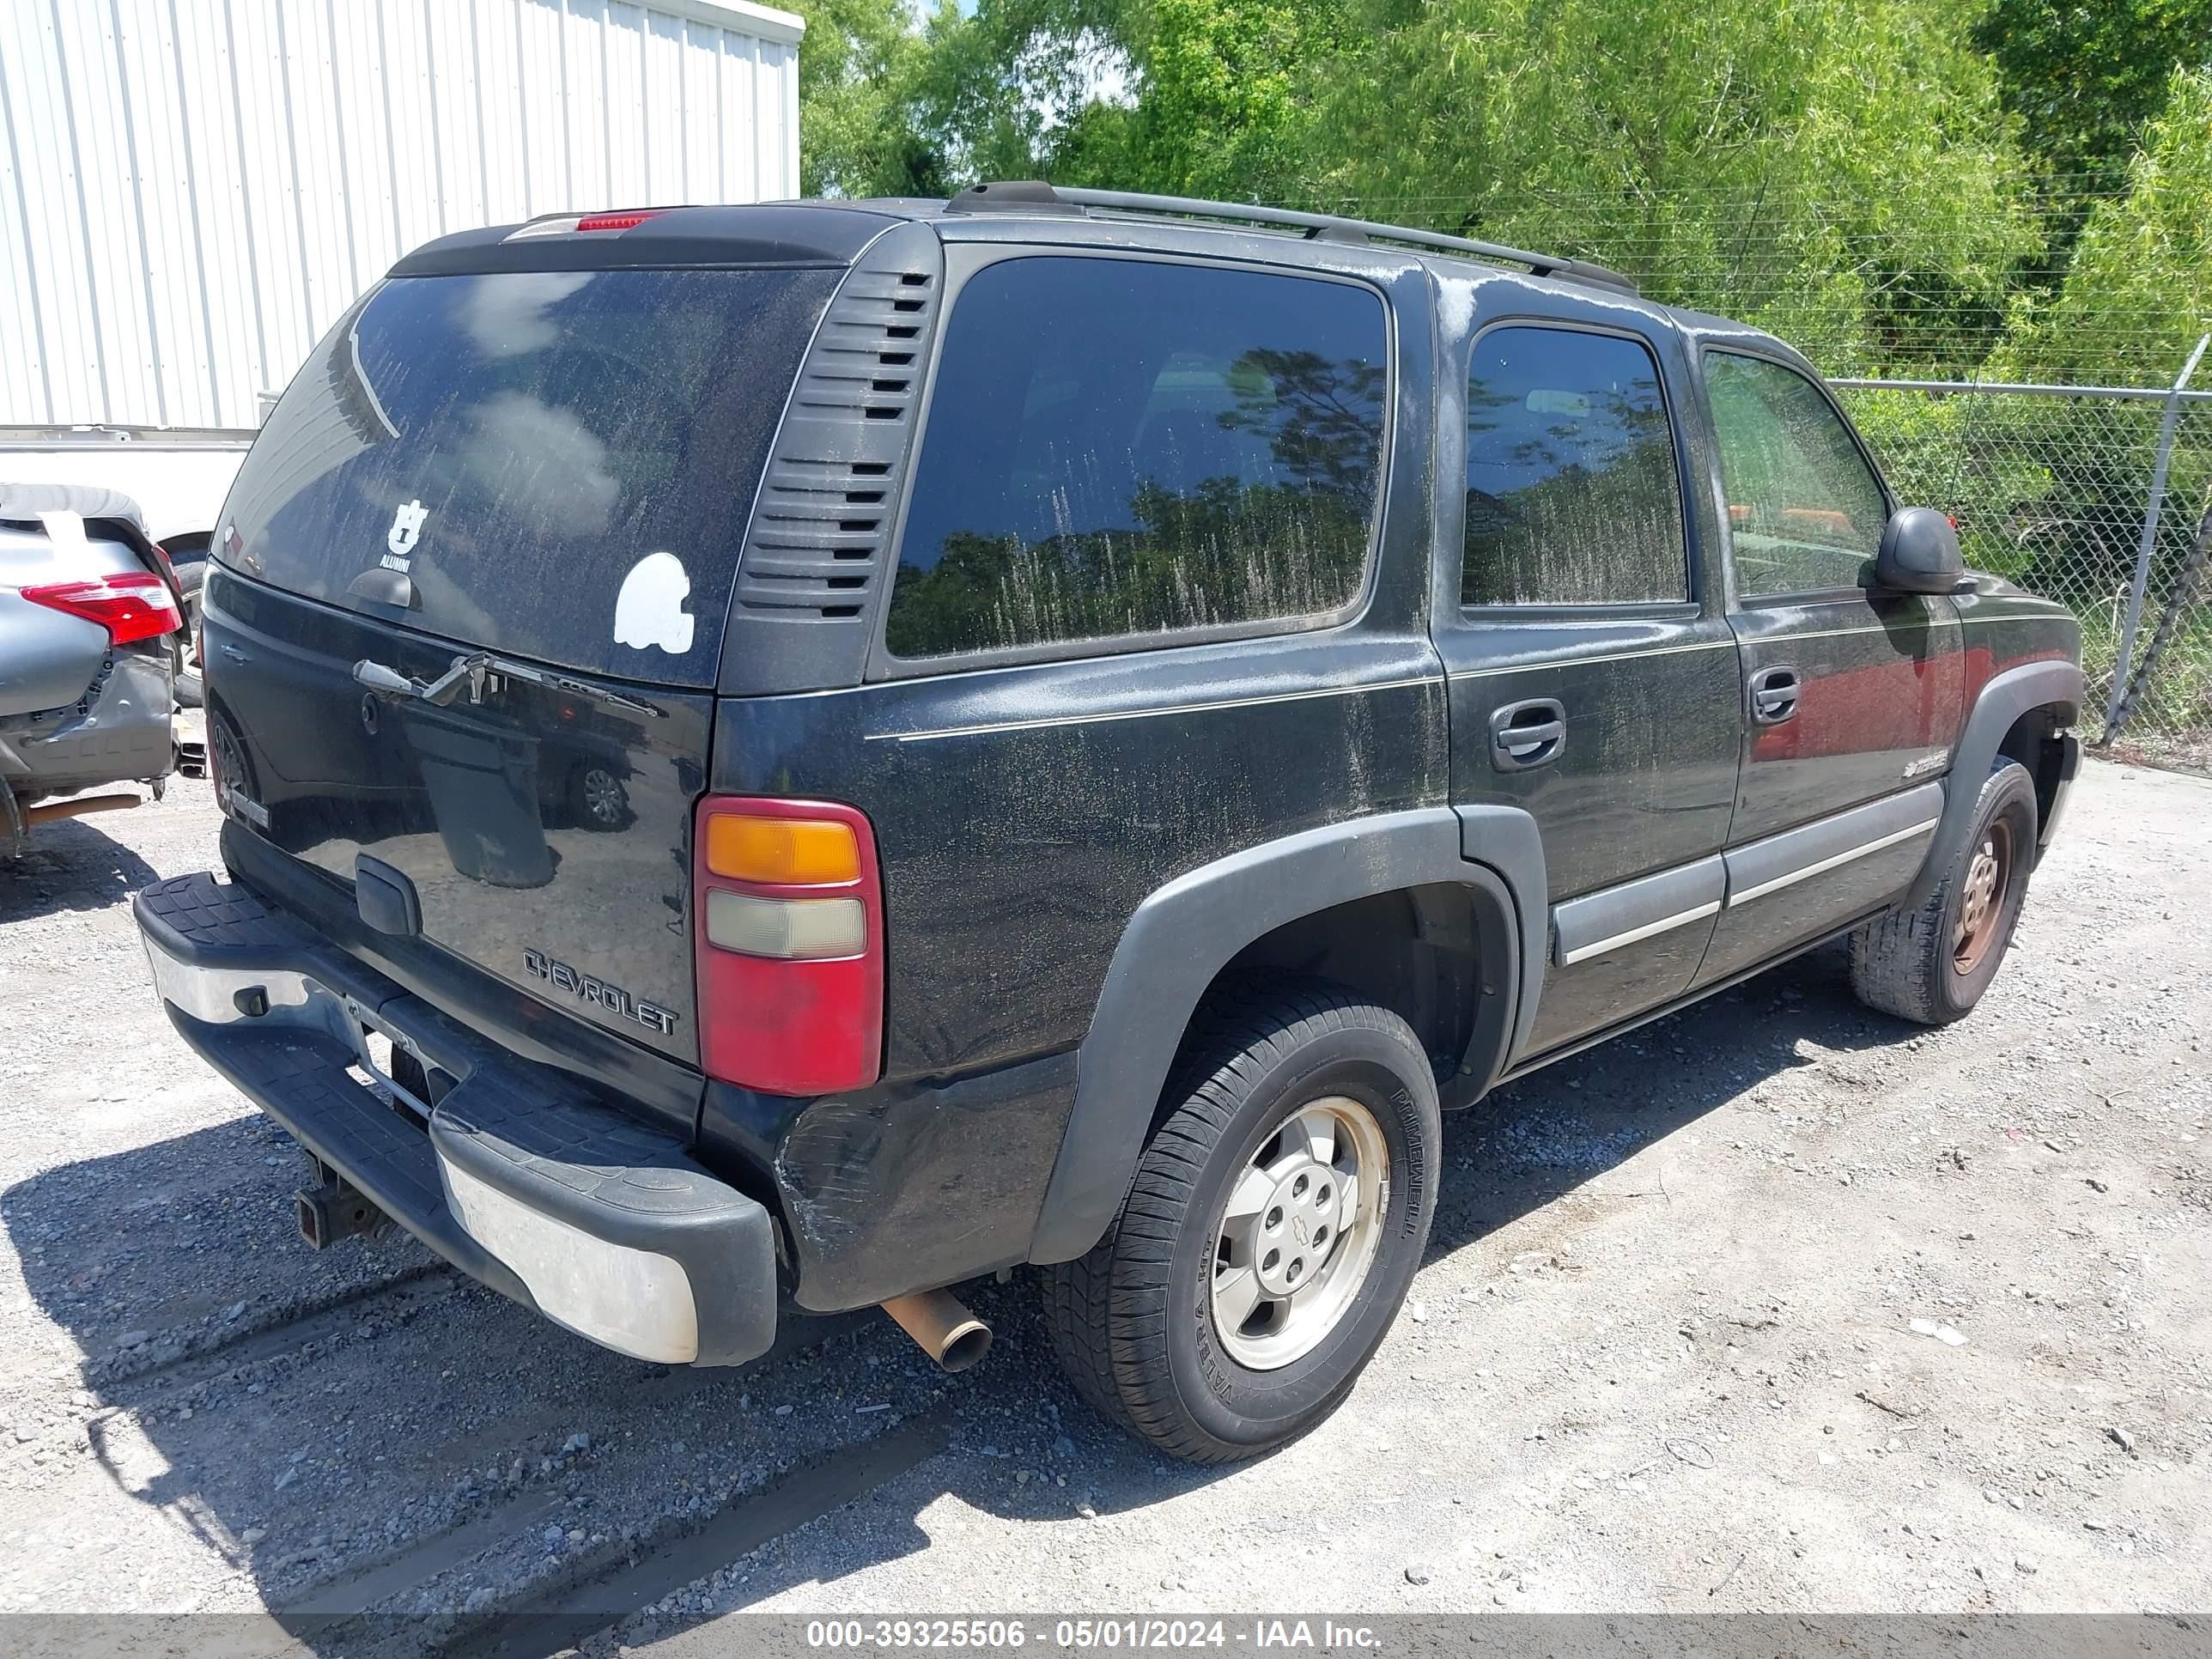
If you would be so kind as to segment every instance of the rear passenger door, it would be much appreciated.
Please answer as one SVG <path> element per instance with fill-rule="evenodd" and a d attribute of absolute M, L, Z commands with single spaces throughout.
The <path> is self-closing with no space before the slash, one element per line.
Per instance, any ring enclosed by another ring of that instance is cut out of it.
<path fill-rule="evenodd" d="M 1948 598 L 1878 593 L 1865 586 L 1891 507 L 1881 480 L 1842 415 L 1818 382 L 1793 364 L 1752 351 L 1705 351 L 1701 364 L 1720 463 L 1733 589 L 1730 620 L 1739 640 L 1747 696 L 1743 762 L 1730 842 L 1729 902 L 1698 982 L 1708 984 L 1881 906 L 1911 880 L 1929 843 L 1943 799 L 1939 784 L 1963 716 L 1960 625 Z"/>
<path fill-rule="evenodd" d="M 1451 588 L 1438 591 L 1435 639 L 1449 675 L 1453 797 L 1459 805 L 1510 805 L 1532 813 L 1542 832 L 1552 911 L 1551 953 L 1527 1055 L 1557 1048 L 1670 1000 L 1687 988 L 1705 950 L 1723 896 L 1722 859 L 1737 768 L 1740 698 L 1735 655 L 1681 445 L 1687 362 L 1680 335 L 1662 318 L 1561 297 L 1562 316 L 1500 317 L 1481 327 L 1457 359 L 1465 395 L 1462 514 Z"/>

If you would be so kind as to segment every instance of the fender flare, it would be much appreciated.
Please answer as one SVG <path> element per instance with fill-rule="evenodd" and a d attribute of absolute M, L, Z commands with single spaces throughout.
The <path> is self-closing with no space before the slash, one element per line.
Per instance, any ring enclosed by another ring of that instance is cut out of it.
<path fill-rule="evenodd" d="M 1188 1020 L 1212 979 L 1247 945 L 1287 922 L 1370 895 L 1436 884 L 1460 884 L 1517 936 L 1517 951 L 1500 953 L 1504 983 L 1493 983 L 1486 953 L 1485 1006 L 1463 1066 L 1486 1087 L 1521 1046 L 1534 1015 L 1547 937 L 1541 842 L 1533 817 L 1516 808 L 1436 806 L 1347 821 L 1262 843 L 1188 871 L 1147 896 L 1132 915 L 1110 959 L 1089 1030 L 1078 1049 L 1077 1092 L 1033 1236 L 1029 1260 L 1043 1264 L 1075 1259 L 1096 1243 L 1121 1207 Z"/>
<path fill-rule="evenodd" d="M 1946 787 L 1946 802 L 1923 865 L 1898 907 L 1908 910 L 1927 902 L 1968 831 L 1983 781 L 1992 767 L 2004 738 L 2021 716 L 2039 708 L 2055 707 L 2062 712 L 2061 724 L 2070 724 L 2079 714 L 2084 688 L 2084 673 L 2077 664 L 2059 659 L 2024 664 L 1997 674 L 1983 685 L 1954 752 Z"/>

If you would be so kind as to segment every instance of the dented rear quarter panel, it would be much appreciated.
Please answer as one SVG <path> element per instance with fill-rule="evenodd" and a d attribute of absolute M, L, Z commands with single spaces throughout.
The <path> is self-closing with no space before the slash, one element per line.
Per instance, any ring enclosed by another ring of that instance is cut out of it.
<path fill-rule="evenodd" d="M 725 706 L 713 781 L 717 791 L 846 800 L 866 811 L 874 827 L 885 886 L 887 1027 L 884 1081 L 854 1097 L 792 1103 L 718 1086 L 708 1092 L 703 1139 L 772 1169 L 799 1252 L 803 1301 L 848 1306 L 929 1281 L 912 1260 L 944 1239 L 953 1211 L 969 1252 L 957 1272 L 1023 1259 L 1073 1097 L 1074 1048 L 1085 1036 L 1114 948 L 1140 902 L 1178 873 L 1307 828 L 1441 800 L 1446 738 L 1443 687 L 1425 638 L 1377 636 L 1356 624 L 1327 634 L 1012 669 Z"/>

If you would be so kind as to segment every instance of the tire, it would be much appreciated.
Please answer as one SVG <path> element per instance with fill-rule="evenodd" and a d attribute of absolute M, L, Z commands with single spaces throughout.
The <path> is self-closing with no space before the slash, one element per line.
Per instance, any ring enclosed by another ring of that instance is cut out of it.
<path fill-rule="evenodd" d="M 1961 1019 L 1974 1008 L 2002 964 L 2023 904 L 2035 853 L 2039 811 L 2031 775 L 2017 763 L 2001 757 L 1983 783 L 1967 833 L 1931 896 L 1914 909 L 1894 908 L 1861 927 L 1850 937 L 1851 981 L 1856 996 L 1869 1006 L 1922 1024 L 1939 1025 Z"/>
<path fill-rule="evenodd" d="M 173 680 L 173 699 L 179 707 L 190 708 L 204 707 L 204 692 L 201 667 L 192 652 L 197 638 L 206 567 L 204 557 L 198 562 L 174 565 L 184 602 L 184 626 L 176 651 Z"/>
<path fill-rule="evenodd" d="M 1103 1416 L 1177 1458 L 1211 1464 L 1254 1456 L 1285 1444 L 1319 1424 L 1341 1403 L 1389 1330 L 1419 1263 L 1432 1220 L 1440 1144 L 1439 1108 L 1431 1060 L 1406 1021 L 1339 986 L 1277 983 L 1238 993 L 1202 1013 L 1166 1094 L 1172 1106 L 1152 1135 L 1119 1215 L 1090 1253 L 1043 1271 L 1047 1322 L 1056 1352 L 1081 1395 Z M 1329 1164 L 1299 1163 L 1300 1146 L 1280 1133 L 1288 1120 L 1328 1117 L 1335 1150 Z M 1225 1298 L 1241 1287 L 1261 1297 L 1242 1326 L 1229 1329 L 1215 1303 L 1218 1284 Z M 1303 1302 L 1262 1290 L 1261 1246 L 1273 1240 L 1272 1282 L 1307 1290 Z M 1320 1236 L 1332 1218 L 1343 1224 L 1331 1241 Z"/>

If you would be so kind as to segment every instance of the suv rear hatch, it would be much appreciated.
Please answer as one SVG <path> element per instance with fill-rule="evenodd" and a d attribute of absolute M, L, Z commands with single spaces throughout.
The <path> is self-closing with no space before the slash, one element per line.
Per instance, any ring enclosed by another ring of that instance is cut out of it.
<path fill-rule="evenodd" d="M 690 1065 L 698 1058 L 689 907 L 691 811 L 707 779 L 715 678 L 738 553 L 767 455 L 804 352 L 843 270 L 843 258 L 740 268 L 450 269 L 466 263 L 627 264 L 561 232 L 523 246 L 479 234 L 473 250 L 415 256 L 356 306 L 321 345 L 270 416 L 228 501 L 205 606 L 210 750 L 224 805 L 236 823 L 331 879 L 329 894 L 383 933 L 420 939 L 555 1007 Z"/>

